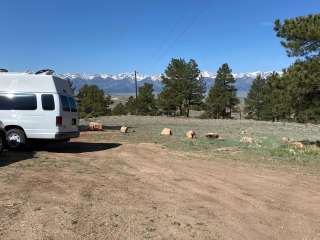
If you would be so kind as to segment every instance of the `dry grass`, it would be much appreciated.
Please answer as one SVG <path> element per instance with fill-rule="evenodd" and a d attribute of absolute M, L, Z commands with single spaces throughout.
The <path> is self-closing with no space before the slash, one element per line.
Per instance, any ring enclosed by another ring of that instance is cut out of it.
<path fill-rule="evenodd" d="M 103 117 L 94 120 L 101 121 L 108 129 L 115 129 L 123 125 L 131 127 L 130 133 L 126 135 L 119 135 L 114 137 L 114 141 L 137 143 L 157 143 L 174 150 L 192 153 L 204 154 L 210 157 L 218 156 L 228 156 L 233 155 L 233 160 L 250 160 L 255 161 L 270 162 L 274 164 L 315 165 L 320 164 L 320 148 L 313 144 L 320 140 L 320 126 L 309 124 L 261 122 L 246 120 L 213 120 L 191 119 L 178 118 L 156 117 L 122 116 L 118 117 Z M 312 144 L 306 145 L 304 149 L 300 150 L 294 149 L 282 140 L 284 137 L 294 141 L 307 141 Z M 209 132 L 215 132 L 219 134 L 223 137 L 224 141 L 208 139 L 204 135 Z M 160 136 L 160 131 L 167 126 L 173 130 L 173 136 L 169 137 Z M 197 134 L 197 139 L 192 140 L 185 138 L 185 133 L 190 130 L 194 130 Z M 253 144 L 240 143 L 240 140 L 245 136 L 253 138 L 254 142 Z M 226 152 L 220 150 L 225 148 L 227 148 Z M 233 147 L 237 151 L 230 151 Z M 87 124 L 83 120 L 81 124 Z"/>

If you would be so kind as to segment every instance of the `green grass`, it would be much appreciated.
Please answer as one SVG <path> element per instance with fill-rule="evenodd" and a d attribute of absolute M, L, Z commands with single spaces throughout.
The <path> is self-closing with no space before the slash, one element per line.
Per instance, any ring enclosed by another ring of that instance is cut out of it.
<path fill-rule="evenodd" d="M 128 135 L 114 134 L 112 141 L 126 142 L 131 143 L 155 143 L 160 144 L 170 149 L 190 153 L 200 153 L 213 158 L 217 156 L 224 157 L 228 156 L 235 160 L 256 160 L 275 163 L 285 163 L 303 165 L 320 164 L 320 148 L 315 146 L 307 146 L 302 150 L 293 149 L 287 144 L 282 141 L 283 136 L 295 141 L 304 141 L 302 140 L 316 141 L 320 140 L 320 126 L 291 123 L 281 123 L 263 122 L 244 120 L 207 120 L 178 118 L 156 117 L 122 116 L 118 117 L 104 117 L 96 119 L 107 126 L 120 126 L 124 125 L 132 128 Z M 209 132 L 215 132 L 225 139 L 223 141 L 208 139 L 204 135 Z M 170 137 L 160 136 L 160 131 L 166 127 L 172 128 L 173 136 Z M 191 140 L 186 138 L 185 134 L 189 130 L 194 130 L 197 134 L 197 139 Z M 251 144 L 240 143 L 240 139 L 244 136 L 248 136 L 253 138 L 255 142 Z M 240 151 L 233 152 L 222 152 L 217 150 L 226 147 L 239 148 Z M 83 120 L 82 124 L 87 124 Z"/>

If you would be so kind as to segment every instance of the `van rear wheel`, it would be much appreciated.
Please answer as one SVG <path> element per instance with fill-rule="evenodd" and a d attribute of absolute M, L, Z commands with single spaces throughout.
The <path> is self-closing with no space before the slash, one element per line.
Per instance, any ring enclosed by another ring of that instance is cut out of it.
<path fill-rule="evenodd" d="M 26 137 L 24 131 L 20 129 L 15 129 L 15 128 L 7 131 L 7 144 L 9 148 L 14 150 L 22 148 L 26 143 Z"/>

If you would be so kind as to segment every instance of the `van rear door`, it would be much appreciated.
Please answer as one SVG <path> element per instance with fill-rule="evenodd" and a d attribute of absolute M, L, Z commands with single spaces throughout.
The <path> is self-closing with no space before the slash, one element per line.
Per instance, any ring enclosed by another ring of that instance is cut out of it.
<path fill-rule="evenodd" d="M 78 116 L 78 112 L 76 103 L 73 97 L 71 96 L 63 95 L 59 95 L 61 104 L 61 129 L 62 132 L 74 132 L 78 131 L 78 121 L 79 123 Z M 57 121 L 60 121 L 58 118 Z"/>

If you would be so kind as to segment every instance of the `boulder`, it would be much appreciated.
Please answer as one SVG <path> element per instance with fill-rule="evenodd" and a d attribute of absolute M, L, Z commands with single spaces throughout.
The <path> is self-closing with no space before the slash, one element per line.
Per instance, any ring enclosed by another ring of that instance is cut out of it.
<path fill-rule="evenodd" d="M 301 150 L 305 148 L 305 145 L 301 142 L 291 142 L 290 145 L 292 147 L 295 149 Z"/>
<path fill-rule="evenodd" d="M 92 131 L 103 131 L 103 125 L 101 123 L 95 122 L 90 122 L 89 125 L 89 130 Z"/>
<path fill-rule="evenodd" d="M 129 131 L 128 127 L 124 126 L 122 126 L 120 130 L 120 132 L 126 134 L 124 133 L 128 133 L 128 129 Z"/>
<path fill-rule="evenodd" d="M 287 137 L 283 137 L 282 140 L 282 142 L 287 143 L 291 142 L 289 141 L 291 140 Z"/>
<path fill-rule="evenodd" d="M 171 136 L 172 134 L 172 130 L 169 128 L 164 128 L 161 133 L 161 135 L 166 136 Z"/>
<path fill-rule="evenodd" d="M 252 137 L 251 137 L 246 136 L 242 137 L 240 141 L 241 143 L 252 144 L 254 143 L 254 141 Z"/>
<path fill-rule="evenodd" d="M 208 133 L 205 135 L 207 138 L 214 139 L 219 139 L 220 138 L 219 134 L 215 133 Z"/>
<path fill-rule="evenodd" d="M 187 138 L 192 139 L 196 138 L 196 134 L 195 131 L 191 130 L 187 132 L 186 135 Z"/>
<path fill-rule="evenodd" d="M 243 130 L 239 133 L 242 135 L 246 135 L 247 133 L 247 131 L 245 130 Z"/>

